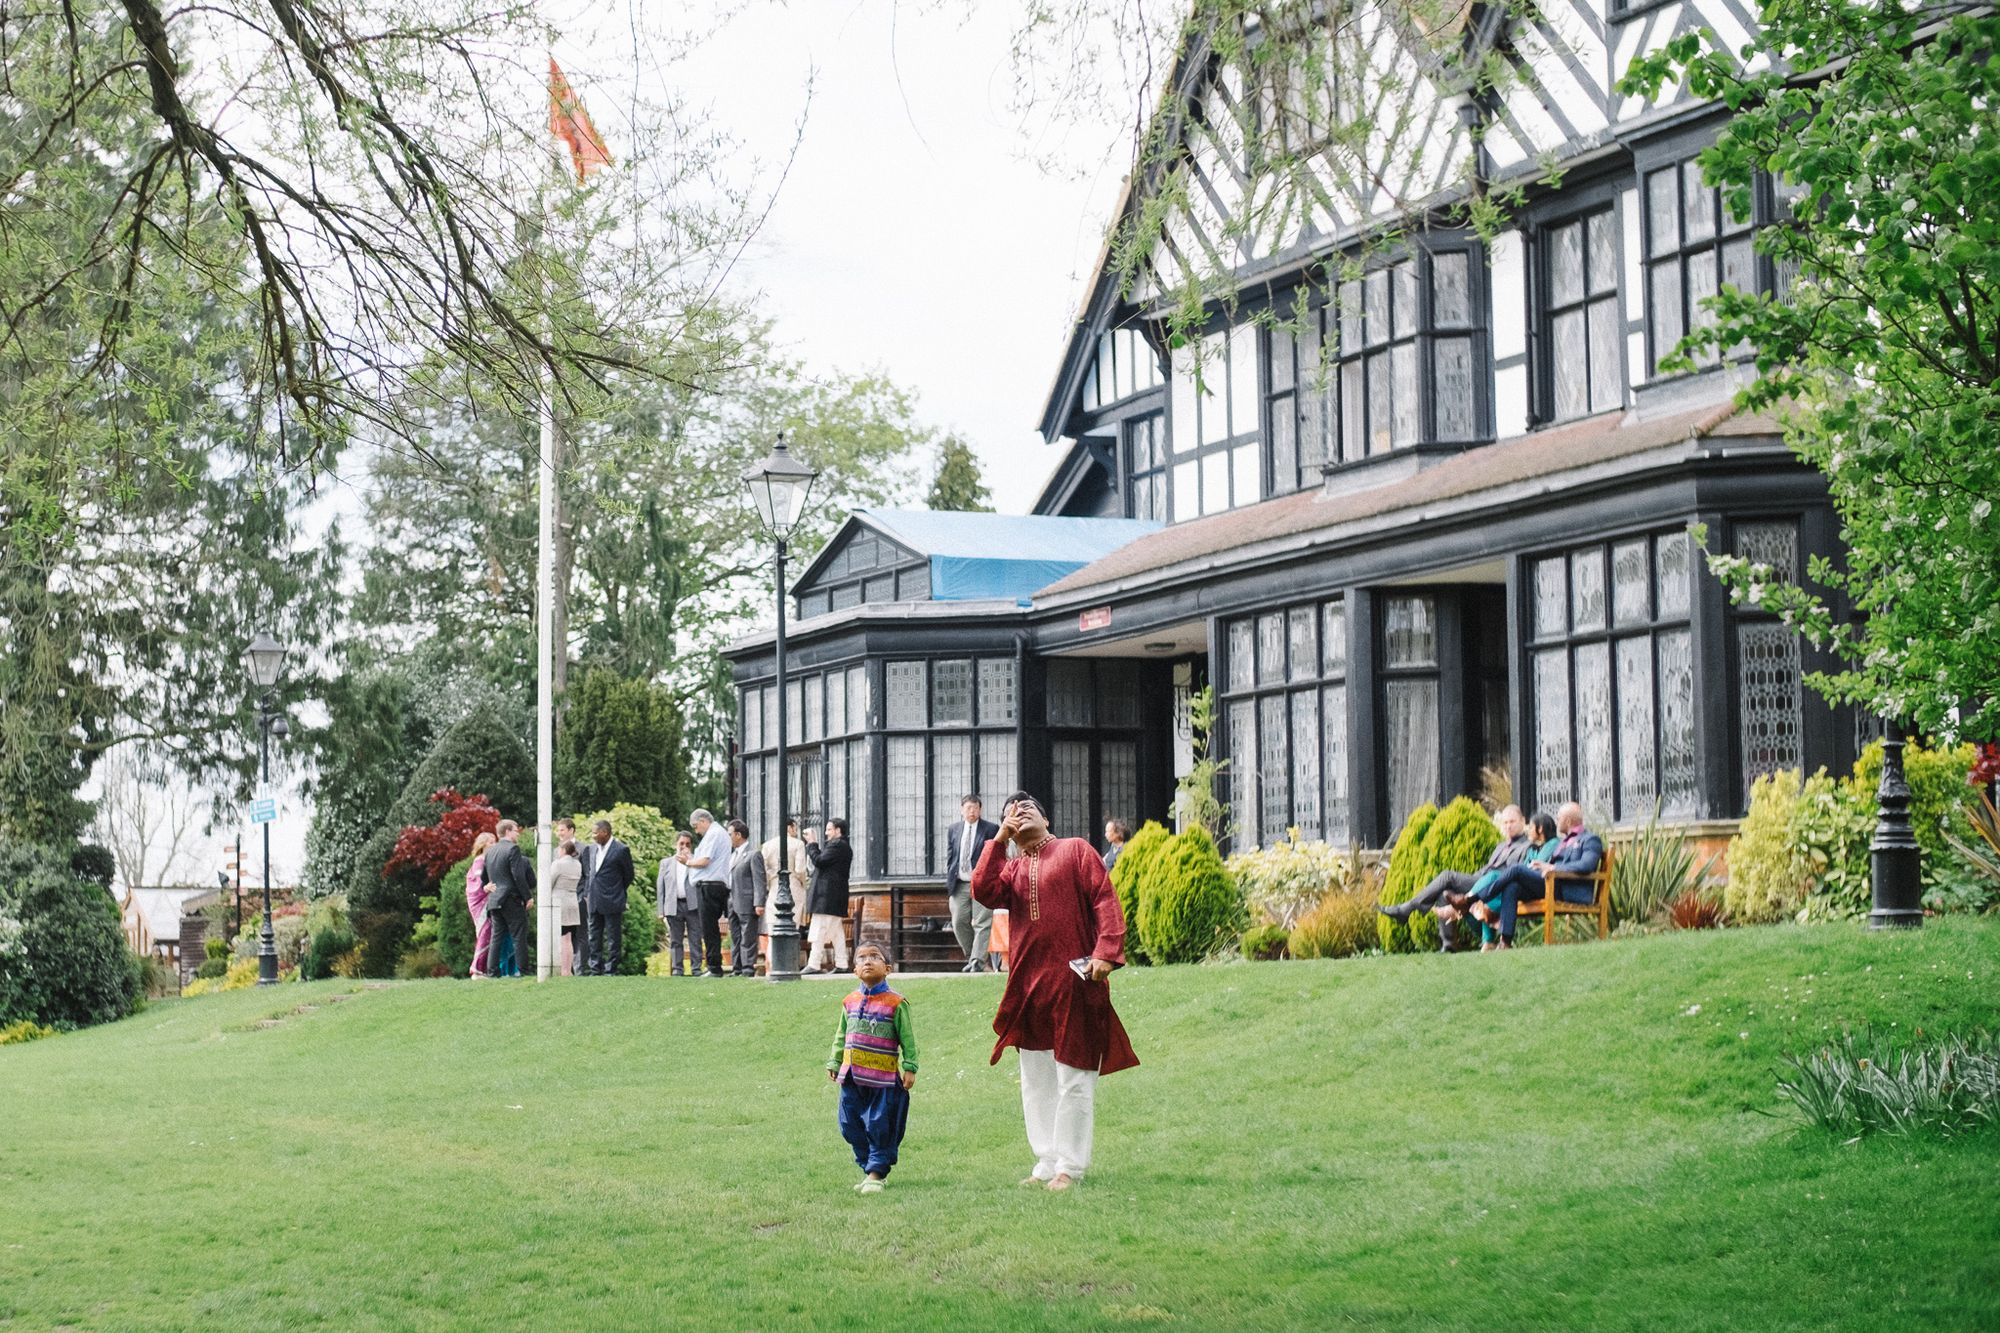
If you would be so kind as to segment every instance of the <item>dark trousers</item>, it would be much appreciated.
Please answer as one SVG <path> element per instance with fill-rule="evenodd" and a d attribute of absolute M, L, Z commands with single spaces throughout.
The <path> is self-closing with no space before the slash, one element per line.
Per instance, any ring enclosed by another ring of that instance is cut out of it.
<path fill-rule="evenodd" d="M 855 1082 L 850 1079 L 842 1081 L 838 1106 L 838 1122 L 841 1134 L 852 1149 L 857 1166 L 867 1173 L 885 1178 L 897 1161 L 899 1147 L 906 1131 L 910 1100 L 909 1092 L 900 1086 L 875 1086 Z"/>
<path fill-rule="evenodd" d="M 622 957 L 622 932 L 624 912 L 595 912 L 590 916 L 589 937 L 589 963 L 587 974 L 605 976 L 617 975 Z"/>
<path fill-rule="evenodd" d="M 1540 900 L 1545 894 L 1545 883 L 1542 865 L 1522 865 L 1507 868 L 1489 888 L 1487 895 L 1489 900 L 1497 894 L 1500 904 L 1498 931 L 1503 940 L 1510 941 L 1514 938 L 1518 906 L 1519 902 Z"/>
<path fill-rule="evenodd" d="M 494 922 L 494 931 L 490 947 L 492 959 L 501 959 L 507 955 L 503 946 L 506 939 L 513 942 L 512 958 L 504 975 L 519 976 L 528 956 L 527 948 L 529 923 L 525 903 L 518 897 L 510 896 L 497 908 L 489 902 L 489 916 Z"/>
<path fill-rule="evenodd" d="M 758 950 L 759 918 L 753 910 L 742 913 L 732 906 L 728 913 L 732 939 L 731 971 L 740 975 L 751 975 L 755 973 Z"/>
<path fill-rule="evenodd" d="M 721 944 L 721 923 L 727 913 L 728 889 L 725 883 L 718 881 L 697 881 L 700 897 L 700 919 L 703 945 L 709 974 L 718 976 L 723 974 L 723 962 Z"/>
<path fill-rule="evenodd" d="M 703 970 L 706 951 L 701 918 L 698 906 L 691 905 L 689 912 L 677 912 L 665 918 L 669 932 L 670 970 L 674 973 L 698 973 Z"/>

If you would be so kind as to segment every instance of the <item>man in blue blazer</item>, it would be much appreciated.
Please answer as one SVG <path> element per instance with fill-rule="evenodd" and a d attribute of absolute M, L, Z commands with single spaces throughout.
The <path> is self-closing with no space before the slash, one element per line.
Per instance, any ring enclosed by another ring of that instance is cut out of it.
<path fill-rule="evenodd" d="M 1516 865 L 1502 871 L 1486 892 L 1488 896 L 1499 895 L 1498 929 L 1501 949 L 1512 947 L 1519 902 L 1541 899 L 1546 891 L 1545 871 L 1555 871 L 1563 875 L 1586 876 L 1596 872 L 1605 854 L 1601 837 L 1585 828 L 1583 810 L 1577 802 L 1566 803 L 1558 810 L 1556 820 L 1560 844 L 1547 863 Z M 1556 880 L 1556 894 L 1561 901 L 1589 902 L 1594 894 L 1590 886 Z"/>
<path fill-rule="evenodd" d="M 622 926 L 628 898 L 627 891 L 636 874 L 629 848 L 614 838 L 609 821 L 600 819 L 594 825 L 591 848 L 586 849 L 581 898 L 588 901 L 589 913 L 588 945 L 585 975 L 611 976 L 617 974 L 622 956 Z"/>

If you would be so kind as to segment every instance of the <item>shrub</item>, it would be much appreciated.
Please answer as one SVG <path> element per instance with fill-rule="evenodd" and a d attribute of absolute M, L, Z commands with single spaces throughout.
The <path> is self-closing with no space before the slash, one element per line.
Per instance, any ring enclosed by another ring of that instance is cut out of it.
<path fill-rule="evenodd" d="M 357 947 L 345 909 L 345 894 L 332 894 L 313 903 L 306 918 L 306 930 L 310 942 L 308 955 L 302 963 L 306 980 L 318 980 L 332 976 L 334 960 Z"/>
<path fill-rule="evenodd" d="M 534 775 L 529 753 L 495 707 L 478 708 L 446 731 L 410 778 L 378 828 L 361 847 L 347 893 L 352 931 L 361 942 L 366 973 L 387 976 L 396 965 L 418 916 L 418 900 L 435 889 L 437 881 L 415 864 L 387 870 L 405 831 L 413 826 L 434 824 L 441 813 L 431 797 L 446 789 L 485 794 L 492 809 L 517 816 L 533 809 Z"/>
<path fill-rule="evenodd" d="M 1791 915 L 1803 904 L 1807 885 L 1792 851 L 1791 826 L 1801 789 L 1801 775 L 1795 768 L 1761 776 L 1752 783 L 1748 812 L 1727 850 L 1729 873 L 1723 905 L 1728 916 L 1739 924 L 1773 923 Z"/>
<path fill-rule="evenodd" d="M 1267 848 L 1235 853 L 1225 865 L 1241 892 L 1255 919 L 1290 929 L 1302 915 L 1316 906 L 1344 878 L 1345 858 L 1331 845 L 1318 841 L 1302 842 L 1293 828 L 1285 840 Z"/>
<path fill-rule="evenodd" d="M 1615 844 L 1611 885 L 1609 892 L 1612 913 L 1619 924 L 1653 922 L 1664 916 L 1670 906 L 1692 890 L 1698 890 L 1715 858 L 1697 864 L 1693 850 L 1679 831 L 1659 825 L 1657 812 L 1641 830 Z"/>
<path fill-rule="evenodd" d="M 147 998 L 158 998 L 174 993 L 178 986 L 178 979 L 173 969 L 157 956 L 149 953 L 137 956 L 137 965 L 141 994 Z"/>
<path fill-rule="evenodd" d="M 222 977 L 227 971 L 230 965 L 229 961 L 225 958 L 211 957 L 203 962 L 196 970 L 195 977 L 202 980 L 208 980 Z"/>
<path fill-rule="evenodd" d="M 1285 955 L 1289 932 L 1284 926 L 1267 924 L 1253 927 L 1242 935 L 1240 943 L 1241 954 L 1245 959 L 1255 961 L 1271 961 L 1279 959 Z"/>
<path fill-rule="evenodd" d="M 1490 816 L 1473 800 L 1461 795 L 1440 811 L 1428 804 L 1413 812 L 1396 844 L 1379 901 L 1386 905 L 1405 901 L 1423 889 L 1440 871 L 1476 872 L 1500 839 Z M 1413 915 L 1406 924 L 1377 916 L 1378 938 L 1386 952 L 1413 952 L 1437 949 L 1439 940 L 1435 919 L 1427 913 Z"/>
<path fill-rule="evenodd" d="M 0 1027 L 0 1046 L 30 1042 L 56 1036 L 57 1029 L 23 1019 Z"/>
<path fill-rule="evenodd" d="M 1902 1135 L 1928 1131 L 1946 1137 L 1990 1126 L 2000 1119 L 2000 1042 L 1988 1032 L 1952 1037 L 1921 1047 L 1901 1047 L 1873 1032 L 1861 1038 L 1846 1032 L 1839 1040 L 1805 1056 L 1786 1055 L 1787 1070 L 1778 1080 L 1778 1090 L 1808 1121 L 1842 1137 L 1874 1132 Z"/>
<path fill-rule="evenodd" d="M 212 935 L 205 938 L 204 943 L 205 958 L 209 961 L 218 961 L 226 963 L 231 951 L 231 942 L 228 938 L 218 935 Z"/>
<path fill-rule="evenodd" d="M 1246 917 L 1241 898 L 1207 830 L 1192 824 L 1186 831 L 1168 839 L 1142 882 L 1139 917 L 1140 940 L 1150 958 L 1157 963 L 1197 962 L 1208 955 L 1219 942 L 1234 937 Z"/>
<path fill-rule="evenodd" d="M 633 892 L 651 901 L 661 860 L 673 856 L 677 829 L 657 807 L 620 802 L 607 809 L 575 816 L 579 839 L 587 841 L 596 820 L 605 818 L 611 822 L 614 835 L 631 850 L 635 872 Z"/>
<path fill-rule="evenodd" d="M 1869 847 L 1876 821 L 1873 793 L 1863 796 L 1856 782 L 1832 778 L 1822 770 L 1803 782 L 1788 825 L 1794 872 L 1808 885 L 1802 915 L 1815 918 L 1852 918 L 1867 914 L 1872 904 L 1872 876 L 1869 864 Z"/>
<path fill-rule="evenodd" d="M 597 667 L 572 680 L 564 698 L 564 723 L 554 759 L 558 800 L 569 809 L 601 807 L 620 801 L 634 801 L 653 810 L 682 808 L 688 796 L 682 712 L 670 691 L 643 680 L 626 679 L 609 670 Z M 619 836 L 626 839 L 624 827 L 613 820 Z M 632 842 L 636 861 L 640 849 Z M 580 819 L 578 830 L 588 832 Z M 666 854 L 673 850 L 670 836 Z"/>
<path fill-rule="evenodd" d="M 139 964 L 126 946 L 118 907 L 98 874 L 102 859 L 73 850 L 17 844 L 0 849 L 0 1024 L 26 1019 L 64 1031 L 128 1016 L 142 1000 Z"/>
<path fill-rule="evenodd" d="M 477 927 L 471 916 L 465 893 L 466 876 L 471 866 L 472 857 L 468 855 L 444 872 L 437 889 L 437 925 L 436 942 L 441 961 L 450 976 L 468 976 L 477 940 Z"/>
<path fill-rule="evenodd" d="M 1376 894 L 1367 887 L 1339 889 L 1324 896 L 1320 903 L 1300 918 L 1290 937 L 1290 951 L 1293 958 L 1340 958 L 1362 953 L 1376 943 Z"/>
<path fill-rule="evenodd" d="M 448 975 L 436 945 L 430 944 L 412 948 L 399 960 L 396 974 L 398 978 L 406 980 L 422 980 Z"/>
<path fill-rule="evenodd" d="M 620 976 L 646 976 L 648 960 L 661 945 L 663 938 L 662 924 L 655 911 L 650 889 L 646 894 L 633 900 L 625 917 L 621 943 Z"/>
<path fill-rule="evenodd" d="M 357 945 L 334 957 L 329 970 L 332 976 L 344 978 L 357 978 L 362 976 L 363 957 L 361 948 Z"/>
<path fill-rule="evenodd" d="M 1171 835 L 1161 823 L 1149 820 L 1129 839 L 1110 873 L 1111 882 L 1119 900 L 1126 924 L 1125 954 L 1129 963 L 1142 964 L 1148 961 L 1139 936 L 1139 916 L 1140 884 Z"/>
<path fill-rule="evenodd" d="M 1979 792 L 1967 779 L 1978 756 L 1977 748 L 1969 744 L 1932 749 L 1912 742 L 1904 750 L 1904 770 L 1911 792 L 1910 818 L 1921 853 L 1925 905 L 1937 911 L 1965 907 L 1977 910 L 1987 904 L 1989 888 L 1975 867 L 1952 842 L 1953 835 L 1963 839 L 1971 830 Z M 1874 811 L 1882 764 L 1882 745 L 1878 740 L 1865 749 L 1853 768 L 1852 783 L 1869 810 Z"/>

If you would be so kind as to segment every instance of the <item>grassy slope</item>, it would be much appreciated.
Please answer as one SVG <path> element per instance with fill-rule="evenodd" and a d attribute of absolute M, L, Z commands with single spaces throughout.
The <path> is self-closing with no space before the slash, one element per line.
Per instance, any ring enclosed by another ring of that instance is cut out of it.
<path fill-rule="evenodd" d="M 1951 1143 L 1838 1142 L 1770 1118 L 1775 1057 L 1849 1023 L 1943 1030 L 1993 1022 L 2000 1009 L 2000 923 L 1950 922 L 1894 938 L 1838 927 L 1711 933 L 1451 960 L 1424 957 L 1128 972 L 1116 988 L 1145 1066 L 1101 1085 L 1097 1169 L 1070 1198 L 1014 1188 L 1027 1164 L 1011 1060 L 986 1066 L 996 982 L 908 979 L 926 1056 L 903 1166 L 878 1200 L 857 1200 L 820 1067 L 837 992 L 832 986 L 626 979 L 555 984 L 418 982 L 331 998 L 353 982 L 163 1004 L 126 1023 L 0 1053 L 0 1328 L 331 1328 L 773 1326 L 1093 1327 L 1147 1321 L 1230 1328 L 1341 1324 L 1785 1329 L 1995 1326 L 2000 1320 L 1999 1132 Z M 259 1027 L 304 1000 L 319 1007 Z"/>

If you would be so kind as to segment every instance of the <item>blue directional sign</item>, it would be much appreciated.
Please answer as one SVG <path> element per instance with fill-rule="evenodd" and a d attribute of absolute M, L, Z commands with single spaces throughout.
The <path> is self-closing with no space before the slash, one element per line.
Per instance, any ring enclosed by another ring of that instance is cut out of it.
<path fill-rule="evenodd" d="M 275 799 L 260 799 L 252 802 L 250 808 L 250 821 L 254 826 L 274 822 L 277 817 L 277 804 Z"/>

